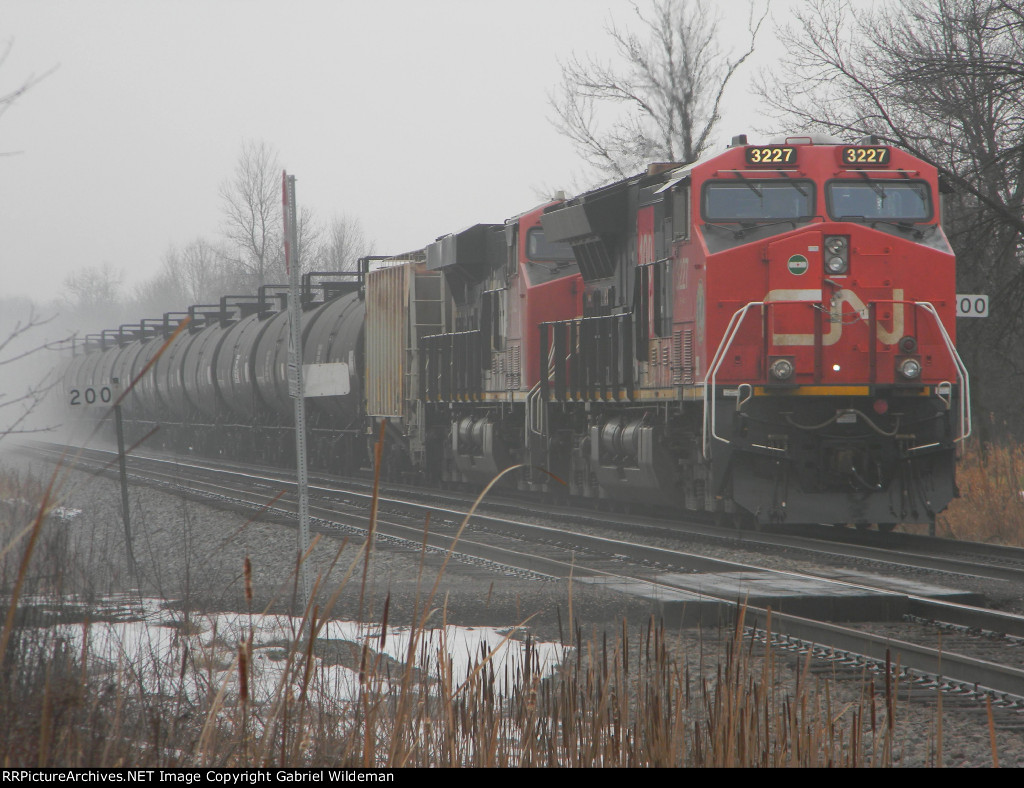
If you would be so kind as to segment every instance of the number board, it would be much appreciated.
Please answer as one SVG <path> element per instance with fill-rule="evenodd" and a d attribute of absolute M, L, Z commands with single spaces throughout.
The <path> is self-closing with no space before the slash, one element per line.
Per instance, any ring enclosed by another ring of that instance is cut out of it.
<path fill-rule="evenodd" d="M 957 317 L 988 317 L 989 303 L 988 295 L 982 294 L 957 294 L 957 308 L 956 313 Z"/>
<path fill-rule="evenodd" d="M 747 165 L 762 166 L 785 165 L 795 165 L 797 161 L 797 148 L 790 146 L 780 146 L 771 145 L 767 146 L 750 146 L 745 149 L 745 160 Z"/>
<path fill-rule="evenodd" d="M 87 405 L 108 405 L 112 403 L 115 397 L 115 386 L 111 385 L 105 385 L 103 386 L 91 386 L 72 388 L 68 391 L 69 399 L 68 404 L 72 406 Z"/>
<path fill-rule="evenodd" d="M 845 165 L 864 166 L 884 166 L 890 163 L 890 151 L 889 147 L 867 146 L 846 146 L 841 149 L 841 160 Z"/>

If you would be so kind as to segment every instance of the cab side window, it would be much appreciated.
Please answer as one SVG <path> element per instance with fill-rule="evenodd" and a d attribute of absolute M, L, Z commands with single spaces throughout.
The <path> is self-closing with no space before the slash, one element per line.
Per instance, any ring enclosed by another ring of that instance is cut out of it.
<path fill-rule="evenodd" d="M 690 238 L 690 226 L 689 201 L 690 190 L 688 185 L 678 187 L 671 192 L 672 204 L 672 240 L 684 240 Z"/>

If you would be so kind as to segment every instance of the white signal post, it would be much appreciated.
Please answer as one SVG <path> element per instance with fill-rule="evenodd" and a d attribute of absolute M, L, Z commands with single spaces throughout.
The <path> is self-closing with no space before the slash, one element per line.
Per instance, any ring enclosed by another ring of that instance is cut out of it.
<path fill-rule="evenodd" d="M 299 582 L 304 606 L 308 604 L 311 596 L 311 585 L 305 559 L 310 543 L 307 454 L 306 447 L 305 403 L 302 367 L 302 342 L 301 331 L 302 311 L 300 293 L 300 267 L 298 257 L 297 226 L 297 213 L 295 193 L 295 178 L 283 170 L 282 179 L 285 261 L 289 279 L 288 311 L 289 315 L 289 355 L 288 370 L 289 392 L 294 401 L 299 526 L 298 530 Z"/>
<path fill-rule="evenodd" d="M 131 531 L 125 445 L 122 413 L 120 404 L 122 396 L 118 396 L 120 385 L 119 378 L 112 378 L 108 385 L 76 387 L 69 390 L 70 397 L 68 404 L 72 406 L 96 406 L 109 407 L 107 414 L 113 413 L 118 451 L 118 459 L 121 495 L 122 517 L 125 534 L 126 557 L 130 573 L 137 578 L 137 565 L 134 557 Z"/>

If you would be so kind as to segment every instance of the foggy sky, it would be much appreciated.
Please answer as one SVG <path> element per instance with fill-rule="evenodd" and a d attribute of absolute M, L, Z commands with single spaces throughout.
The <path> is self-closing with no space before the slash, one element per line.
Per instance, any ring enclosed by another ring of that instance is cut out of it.
<path fill-rule="evenodd" d="M 223 219 L 218 189 L 231 174 L 245 140 L 262 140 L 276 148 L 283 166 L 297 177 L 297 200 L 325 221 L 340 213 L 358 217 L 378 253 L 397 253 L 425 245 L 438 236 L 478 222 L 500 222 L 539 203 L 541 193 L 585 187 L 590 177 L 570 145 L 549 123 L 548 95 L 560 82 L 559 60 L 576 53 L 613 54 L 605 28 L 611 16 L 628 25 L 634 14 L 628 3 L 611 0 L 518 0 L 508 3 L 432 0 L 425 2 L 339 2 L 240 0 L 119 2 L 34 0 L 3 0 L 0 41 L 14 44 L 0 71 L 0 95 L 11 91 L 32 75 L 56 69 L 0 118 L 0 279 L 4 295 L 25 295 L 45 303 L 59 295 L 64 278 L 77 268 L 107 264 L 125 271 L 128 288 L 153 275 L 170 244 L 181 246 L 201 236 L 218 240 Z M 714 147 L 738 132 L 752 131 L 758 120 L 746 91 L 751 69 L 738 73 Z M 726 28 L 746 29 L 746 4 L 728 3 L 742 16 Z M 772 34 L 766 23 L 762 48 L 770 52 Z"/>

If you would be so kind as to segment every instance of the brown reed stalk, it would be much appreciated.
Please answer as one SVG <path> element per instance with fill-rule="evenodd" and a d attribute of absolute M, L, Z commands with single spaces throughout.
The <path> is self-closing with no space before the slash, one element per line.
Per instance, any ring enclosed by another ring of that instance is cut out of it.
<path fill-rule="evenodd" d="M 7 660 L 7 651 L 14 624 L 17 609 L 30 562 L 44 522 L 51 508 L 51 495 L 59 467 L 59 464 L 54 470 L 43 496 L 40 506 L 32 524 L 28 543 L 23 554 L 19 567 L 14 588 L 11 595 L 2 635 L 0 635 L 0 668 L 4 667 Z"/>
<path fill-rule="evenodd" d="M 991 695 L 986 695 L 986 706 L 988 729 L 992 759 L 993 764 L 993 768 L 999 768 L 999 761 L 995 725 L 991 699 Z"/>

